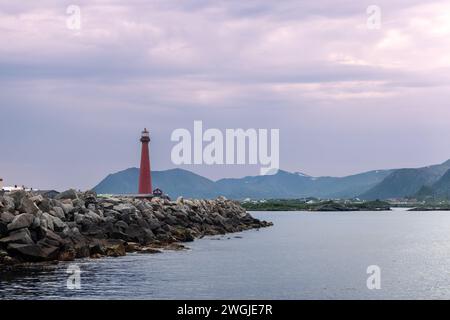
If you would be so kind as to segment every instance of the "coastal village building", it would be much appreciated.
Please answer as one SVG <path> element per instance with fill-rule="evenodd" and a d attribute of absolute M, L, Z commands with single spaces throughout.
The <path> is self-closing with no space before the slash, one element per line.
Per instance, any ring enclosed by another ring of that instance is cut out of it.
<path fill-rule="evenodd" d="M 28 188 L 22 185 L 22 186 L 15 185 L 13 186 L 3 186 L 4 182 L 3 178 L 0 178 L 0 191 L 7 192 L 17 191 L 20 190 L 29 191 L 33 191 L 33 188 Z"/>

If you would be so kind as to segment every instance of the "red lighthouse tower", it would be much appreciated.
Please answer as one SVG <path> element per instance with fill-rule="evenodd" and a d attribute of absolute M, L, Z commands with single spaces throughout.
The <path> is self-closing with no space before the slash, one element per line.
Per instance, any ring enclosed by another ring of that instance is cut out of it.
<path fill-rule="evenodd" d="M 140 169 L 139 186 L 139 194 L 151 194 L 152 192 L 151 171 L 150 166 L 149 147 L 150 137 L 149 133 L 145 127 L 140 140 L 142 144 L 141 159 Z"/>

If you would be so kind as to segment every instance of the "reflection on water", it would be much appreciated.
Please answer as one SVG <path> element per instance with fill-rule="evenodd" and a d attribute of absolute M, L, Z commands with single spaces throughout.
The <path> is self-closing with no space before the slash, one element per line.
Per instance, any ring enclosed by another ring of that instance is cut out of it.
<path fill-rule="evenodd" d="M 410 298 L 450 298 L 450 212 L 374 212 L 316 213 L 296 212 L 254 213 L 256 217 L 275 222 L 274 227 L 218 237 L 201 239 L 189 244 L 190 251 L 167 251 L 162 254 L 130 254 L 121 258 L 88 259 L 9 271 L 4 269 L 0 273 L 0 298 L 5 299 L 194 299 L 208 298 L 240 299 L 366 299 L 389 298 L 395 299 Z M 367 277 L 366 270 L 369 265 L 378 265 L 381 269 L 381 290 L 368 290 L 366 284 Z M 66 285 L 69 274 L 65 273 L 68 266 L 75 263 L 81 268 L 81 290 L 68 290 Z"/>

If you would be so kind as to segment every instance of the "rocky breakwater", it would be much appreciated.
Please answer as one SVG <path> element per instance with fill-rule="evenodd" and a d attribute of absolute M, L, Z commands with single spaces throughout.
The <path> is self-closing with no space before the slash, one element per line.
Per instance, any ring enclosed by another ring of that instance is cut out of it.
<path fill-rule="evenodd" d="M 52 199 L 30 192 L 18 191 L 0 195 L 0 264 L 14 264 L 24 262 L 57 261 L 67 261 L 85 257 L 122 256 L 131 251 L 158 252 L 158 248 L 183 248 L 178 242 L 187 242 L 206 235 L 216 235 L 270 226 L 269 222 L 261 221 L 252 217 L 236 202 L 220 197 L 215 200 L 186 200 L 179 198 L 176 202 L 158 198 L 146 199 L 135 198 L 99 197 L 93 192 L 78 193 L 73 190 L 69 190 Z"/>

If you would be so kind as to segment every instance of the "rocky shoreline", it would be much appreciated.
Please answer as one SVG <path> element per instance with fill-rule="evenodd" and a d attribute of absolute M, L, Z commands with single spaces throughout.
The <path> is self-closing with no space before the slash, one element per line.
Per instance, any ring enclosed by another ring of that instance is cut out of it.
<path fill-rule="evenodd" d="M 191 200 L 179 198 L 176 202 L 161 198 L 99 197 L 92 191 L 82 193 L 69 189 L 52 199 L 32 192 L 18 191 L 0 195 L 0 265 L 12 265 L 30 262 L 59 261 L 68 261 L 86 257 L 97 258 L 105 256 L 122 256 L 129 252 L 156 253 L 162 248 L 179 250 L 185 247 L 180 242 L 188 242 L 209 235 L 216 235 L 271 226 L 272 223 L 255 219 L 237 202 L 220 197 L 214 200 Z"/>

